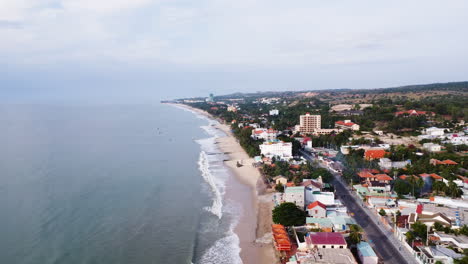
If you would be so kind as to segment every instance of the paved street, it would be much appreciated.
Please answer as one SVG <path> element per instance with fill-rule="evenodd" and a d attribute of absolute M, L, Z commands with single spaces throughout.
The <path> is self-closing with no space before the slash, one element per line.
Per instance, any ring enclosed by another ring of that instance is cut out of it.
<path fill-rule="evenodd" d="M 333 183 L 338 197 L 348 209 L 348 211 L 354 213 L 354 217 L 357 222 L 364 230 L 367 236 L 371 241 L 375 250 L 376 250 L 378 255 L 385 263 L 398 264 L 402 264 L 406 263 L 411 264 L 416 262 L 414 258 L 406 249 L 402 248 L 399 251 L 400 244 L 391 232 L 382 227 L 377 225 L 375 219 L 373 219 L 364 211 L 365 209 L 360 205 L 361 201 L 356 198 L 350 191 L 345 184 L 338 180 L 338 176 L 334 173 L 335 179 Z M 310 161 L 315 160 L 312 156 L 302 151 L 303 156 Z M 326 166 L 319 164 L 319 166 L 326 168 Z"/>

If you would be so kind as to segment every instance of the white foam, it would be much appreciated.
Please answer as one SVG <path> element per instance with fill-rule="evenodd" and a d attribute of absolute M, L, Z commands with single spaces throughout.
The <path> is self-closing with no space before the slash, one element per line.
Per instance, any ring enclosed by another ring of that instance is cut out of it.
<path fill-rule="evenodd" d="M 207 249 L 200 259 L 199 264 L 243 264 L 240 255 L 241 249 L 239 245 L 240 243 L 239 237 L 237 235 L 234 230 L 238 223 L 242 214 L 242 210 L 241 206 L 233 201 L 228 201 L 226 206 L 223 209 L 224 213 L 229 214 L 232 218 L 229 228 L 225 235 L 214 243 L 214 245 Z"/>
<path fill-rule="evenodd" d="M 212 192 L 213 192 L 213 202 L 210 208 L 205 208 L 209 211 L 215 215 L 220 219 L 222 216 L 222 195 L 216 184 L 215 180 L 212 173 L 211 172 L 209 166 L 209 161 L 207 157 L 206 152 L 202 150 L 200 154 L 199 161 L 198 160 L 199 169 L 201 172 L 202 176 L 206 182 L 210 187 Z"/>

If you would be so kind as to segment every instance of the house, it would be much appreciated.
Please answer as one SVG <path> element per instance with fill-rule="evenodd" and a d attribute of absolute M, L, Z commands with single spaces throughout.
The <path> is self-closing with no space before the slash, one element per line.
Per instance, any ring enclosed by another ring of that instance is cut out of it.
<path fill-rule="evenodd" d="M 458 163 L 454 161 L 450 160 L 446 160 L 442 161 L 435 159 L 430 159 L 430 164 L 435 166 L 438 165 L 458 165 Z"/>
<path fill-rule="evenodd" d="M 463 258 L 463 254 L 459 254 L 448 248 L 440 246 L 433 246 L 425 247 L 419 246 L 421 247 L 417 247 L 416 256 L 420 262 L 421 263 L 454 263 L 454 259 L 459 259 Z"/>
<path fill-rule="evenodd" d="M 263 155 L 269 158 L 274 158 L 272 157 L 278 158 L 282 160 L 288 160 L 292 158 L 292 143 L 290 142 L 283 142 L 279 141 L 277 142 L 265 142 L 259 146 L 262 155 Z"/>
<path fill-rule="evenodd" d="M 370 150 L 366 150 L 364 154 L 364 158 L 367 160 L 371 160 L 384 158 L 387 153 L 384 149 L 368 149 Z"/>
<path fill-rule="evenodd" d="M 347 244 L 342 234 L 331 232 L 333 233 L 327 232 L 318 232 L 314 233 L 309 233 L 307 234 L 305 239 L 307 244 L 310 249 L 317 248 L 333 248 L 331 249 L 338 248 L 336 249 L 343 248 L 347 248 Z"/>
<path fill-rule="evenodd" d="M 295 260 L 292 262 L 287 262 L 287 264 L 295 264 L 299 263 L 310 264 L 329 264 L 333 263 L 346 264 L 357 264 L 356 260 L 350 250 L 346 248 L 318 248 L 310 252 L 297 252 L 295 256 Z"/>
<path fill-rule="evenodd" d="M 358 131 L 360 128 L 361 127 L 357 124 L 350 121 L 352 120 L 347 120 L 341 121 L 342 120 L 335 122 L 335 128 L 346 130 L 345 129 L 356 131 Z"/>
<path fill-rule="evenodd" d="M 314 201 L 316 202 L 310 203 L 307 207 L 307 211 L 309 216 L 317 218 L 325 218 L 327 213 L 326 206 L 327 205 L 325 205 L 319 201 Z"/>
<path fill-rule="evenodd" d="M 376 254 L 368 242 L 361 241 L 361 242 L 357 244 L 357 249 L 359 258 L 362 264 L 377 264 L 378 262 L 378 258 Z"/>
<path fill-rule="evenodd" d="M 277 176 L 272 179 L 275 181 L 275 184 L 282 184 L 284 187 L 287 183 L 288 179 L 286 177 L 279 175 L 281 176 Z"/>
<path fill-rule="evenodd" d="M 305 196 L 306 204 L 312 203 L 316 201 L 318 201 L 327 206 L 334 205 L 335 203 L 335 196 L 333 192 L 312 191 L 307 188 L 305 190 Z"/>
<path fill-rule="evenodd" d="M 460 145 L 467 144 L 468 146 L 468 136 L 459 136 L 455 137 L 451 137 L 448 141 L 448 143 L 450 143 L 454 145 Z"/>
<path fill-rule="evenodd" d="M 310 217 L 306 217 L 306 226 L 310 227 L 311 228 L 321 229 L 322 232 L 332 232 L 333 228 L 333 225 L 330 219 L 328 218 L 322 218 Z"/>
<path fill-rule="evenodd" d="M 330 108 L 330 112 L 334 112 L 333 111 L 337 112 L 348 111 L 353 109 L 354 107 L 353 105 L 347 104 L 337 104 L 339 105 L 335 105 Z"/>
<path fill-rule="evenodd" d="M 422 111 L 418 111 L 416 110 L 413 109 L 405 111 L 400 111 L 395 113 L 395 116 L 419 116 L 423 115 L 428 116 L 433 116 L 436 114 L 433 112 Z"/>
<path fill-rule="evenodd" d="M 393 168 L 399 169 L 404 168 L 408 165 L 411 165 L 411 160 L 403 161 L 393 161 L 388 158 L 381 158 L 378 163 L 380 168 L 383 169 L 390 170 Z"/>
<path fill-rule="evenodd" d="M 252 133 L 251 137 L 256 140 L 262 139 L 263 140 L 268 141 L 272 141 L 276 140 L 277 134 L 278 136 L 278 131 L 271 129 L 261 128 L 257 128 L 253 130 L 252 129 Z"/>
<path fill-rule="evenodd" d="M 452 246 L 459 249 L 461 251 L 468 249 L 468 237 L 464 235 L 458 235 L 458 236 L 450 234 L 440 233 L 434 232 L 433 236 L 437 238 L 436 240 L 438 244 L 444 244 L 442 245 Z"/>
<path fill-rule="evenodd" d="M 431 215 L 427 214 L 422 214 L 418 213 L 417 215 L 416 213 L 416 217 L 415 221 L 418 221 L 428 226 L 429 227 L 431 227 L 437 222 L 442 225 L 447 227 L 451 227 L 452 225 L 452 220 L 448 218 L 445 214 L 441 213 L 436 213 Z M 411 224 L 413 223 L 412 221 Z"/>
<path fill-rule="evenodd" d="M 336 215 L 333 216 L 331 215 L 326 216 L 330 219 L 333 225 L 333 230 L 336 232 L 343 232 L 349 230 L 349 225 L 357 224 L 356 223 L 350 216 Z"/>
<path fill-rule="evenodd" d="M 427 128 L 422 131 L 424 135 L 434 136 L 437 137 L 442 136 L 446 133 L 444 132 L 448 129 L 444 128 L 430 127 L 428 128 Z"/>
<path fill-rule="evenodd" d="M 235 105 L 230 105 L 227 107 L 227 111 L 230 112 L 237 112 L 238 109 L 237 108 Z"/>
<path fill-rule="evenodd" d="M 423 149 L 429 152 L 440 152 L 441 150 L 441 145 L 435 143 L 427 142 L 429 143 L 424 143 L 423 145 Z"/>
<path fill-rule="evenodd" d="M 283 197 L 284 202 L 288 202 L 296 204 L 296 205 L 302 209 L 304 209 L 305 191 L 305 187 L 303 186 L 295 186 L 293 187 L 286 187 L 284 192 Z"/>
<path fill-rule="evenodd" d="M 322 190 L 323 186 L 323 182 L 315 180 L 308 179 L 304 179 L 302 183 L 300 185 L 305 187 L 306 189 L 306 191 L 316 192 L 320 192 Z"/>

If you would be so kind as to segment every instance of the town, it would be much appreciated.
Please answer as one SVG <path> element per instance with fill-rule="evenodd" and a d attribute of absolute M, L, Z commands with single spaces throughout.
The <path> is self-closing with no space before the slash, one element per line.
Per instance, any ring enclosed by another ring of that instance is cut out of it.
<path fill-rule="evenodd" d="M 468 116 L 466 82 L 386 89 L 242 94 L 183 99 L 175 101 L 205 111 L 222 122 L 228 124 L 239 143 L 254 160 L 254 165 L 261 173 L 275 204 L 272 214 L 272 240 L 280 263 L 468 263 L 468 127 L 464 121 Z"/>

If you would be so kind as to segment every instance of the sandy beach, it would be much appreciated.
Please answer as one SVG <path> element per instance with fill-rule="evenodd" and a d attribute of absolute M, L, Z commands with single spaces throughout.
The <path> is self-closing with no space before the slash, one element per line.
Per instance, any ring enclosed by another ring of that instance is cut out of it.
<path fill-rule="evenodd" d="M 252 263 L 269 264 L 278 263 L 272 242 L 271 230 L 272 218 L 271 214 L 274 205 L 271 194 L 265 193 L 265 185 L 258 169 L 252 166 L 253 161 L 237 142 L 236 138 L 230 133 L 230 127 L 224 124 L 217 124 L 216 127 L 224 132 L 228 136 L 217 138 L 217 144 L 220 150 L 228 155 L 229 159 L 225 160 L 225 164 L 233 173 L 238 181 L 250 188 L 250 194 L 245 195 L 238 190 L 231 189 L 226 191 L 226 198 L 235 200 L 241 204 L 243 208 L 243 213 L 235 231 L 239 238 L 241 251 L 240 255 L 243 263 L 248 264 Z M 204 111 L 184 105 L 178 105 L 211 118 L 213 117 Z M 237 168 L 237 162 L 240 162 L 243 166 Z"/>

